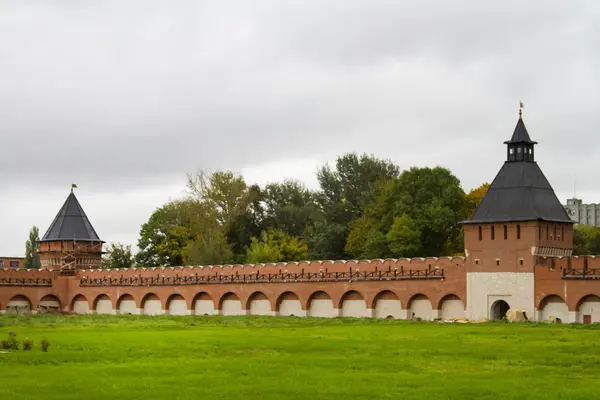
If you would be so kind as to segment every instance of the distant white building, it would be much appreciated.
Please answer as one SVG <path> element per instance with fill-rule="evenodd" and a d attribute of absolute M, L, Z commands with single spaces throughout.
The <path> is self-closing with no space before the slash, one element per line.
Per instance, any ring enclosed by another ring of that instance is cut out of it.
<path fill-rule="evenodd" d="M 581 199 L 573 198 L 567 200 L 567 204 L 565 207 L 568 213 L 572 220 L 579 224 L 584 225 L 589 225 L 593 226 L 600 227 L 600 204 L 583 204 Z"/>

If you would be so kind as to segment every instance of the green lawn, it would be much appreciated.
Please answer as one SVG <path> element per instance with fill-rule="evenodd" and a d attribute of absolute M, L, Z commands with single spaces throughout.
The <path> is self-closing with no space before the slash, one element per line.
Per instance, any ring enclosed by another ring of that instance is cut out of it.
<path fill-rule="evenodd" d="M 35 340 L 34 350 L 0 354 L 0 399 L 191 399 L 200 398 L 223 399 L 460 399 L 591 399 L 600 397 L 600 330 L 594 326 L 583 326 L 520 324 L 447 324 L 378 320 L 230 317 L 48 316 L 0 316 L 0 339 L 7 338 L 10 330 L 21 340 L 28 338 Z M 41 351 L 39 343 L 45 337 L 52 345 L 47 353 Z"/>

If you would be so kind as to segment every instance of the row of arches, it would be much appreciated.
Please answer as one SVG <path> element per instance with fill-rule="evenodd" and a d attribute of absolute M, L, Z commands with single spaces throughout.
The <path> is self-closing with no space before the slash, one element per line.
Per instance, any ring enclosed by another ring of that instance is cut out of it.
<path fill-rule="evenodd" d="M 382 291 L 376 296 L 372 304 L 368 304 L 362 294 L 357 291 L 352 290 L 345 293 L 338 302 L 334 302 L 331 296 L 326 291 L 317 291 L 311 294 L 304 304 L 296 293 L 289 291 L 280 294 L 274 302 L 265 293 L 257 291 L 243 301 L 236 293 L 230 292 L 224 294 L 218 299 L 213 299 L 208 292 L 197 293 L 189 303 L 182 294 L 173 294 L 162 300 L 154 293 L 148 293 L 138 300 L 131 294 L 124 294 L 115 299 L 106 294 L 101 294 L 91 299 L 82 294 L 74 296 L 68 308 L 70 312 L 81 314 L 91 313 L 102 314 L 133 314 L 156 315 L 160 314 L 179 315 L 243 315 L 247 314 L 255 315 L 307 316 L 330 318 L 339 316 L 346 317 L 366 318 L 370 317 L 402 319 L 419 318 L 423 320 L 459 318 L 464 318 L 464 302 L 455 294 L 447 294 L 437 305 L 439 310 L 435 309 L 430 299 L 425 294 L 418 294 L 411 297 L 407 304 L 403 305 L 393 291 Z M 12 298 L 7 305 L 7 312 L 31 312 L 31 302 L 25 295 L 19 295 Z M 56 296 L 49 295 L 44 297 L 38 304 L 51 304 L 53 310 L 61 310 L 61 304 Z M 40 308 L 40 312 L 52 310 Z"/>
<path fill-rule="evenodd" d="M 600 297 L 596 295 L 587 295 L 581 298 L 577 304 L 575 311 L 570 311 L 568 306 L 564 299 L 558 295 L 548 295 L 541 300 L 537 309 L 537 316 L 533 317 L 539 321 L 547 321 L 556 319 L 560 322 L 569 323 L 569 322 L 584 323 L 596 323 L 600 322 Z M 506 300 L 497 300 L 491 305 L 490 312 L 490 319 L 495 320 L 499 320 L 503 319 L 511 306 Z"/>
<path fill-rule="evenodd" d="M 600 297 L 596 295 L 587 295 L 581 298 L 577 304 L 576 308 L 576 312 L 572 315 L 566 302 L 560 295 L 548 295 L 540 303 L 538 309 L 538 319 L 544 321 L 554 318 L 558 318 L 562 322 L 593 323 L 600 322 Z"/>
<path fill-rule="evenodd" d="M 187 315 L 191 314 L 202 315 L 278 315 L 285 316 L 344 317 L 368 317 L 401 319 L 420 318 L 424 320 L 460 318 L 464 317 L 464 303 L 457 295 L 449 294 L 442 298 L 436 310 L 428 297 L 422 294 L 414 295 L 406 305 L 402 304 L 395 293 L 391 291 L 383 291 L 378 294 L 372 304 L 368 304 L 358 291 L 347 291 L 336 305 L 325 291 L 315 291 L 304 304 L 294 292 L 287 291 L 279 295 L 274 304 L 263 292 L 255 292 L 244 301 L 235 293 L 229 292 L 215 300 L 206 292 L 200 292 L 189 302 L 180 294 L 172 294 L 163 302 L 155 293 L 148 293 L 138 300 L 131 294 L 124 294 L 115 299 L 106 294 L 101 294 L 92 299 L 80 294 L 74 297 L 69 306 L 68 311 L 79 314 L 93 313 L 104 314 Z M 529 316 L 541 321 L 557 318 L 563 322 L 595 323 L 600 321 L 600 297 L 596 295 L 588 295 L 581 298 L 576 307 L 576 312 L 570 311 L 564 299 L 558 295 L 548 295 L 539 302 L 536 316 Z M 24 295 L 17 295 L 10 299 L 4 308 L 7 313 L 27 313 L 33 311 L 31 299 Z M 63 308 L 58 297 L 53 295 L 46 295 L 39 300 L 35 312 L 60 312 Z M 490 307 L 490 319 L 502 319 L 510 305 L 504 301 L 497 301 Z"/>

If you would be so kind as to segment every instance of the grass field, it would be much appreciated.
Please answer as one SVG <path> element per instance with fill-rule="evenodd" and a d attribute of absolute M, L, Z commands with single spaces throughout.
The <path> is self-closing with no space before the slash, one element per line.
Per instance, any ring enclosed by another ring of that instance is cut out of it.
<path fill-rule="evenodd" d="M 36 341 L 33 350 L 0 353 L 0 399 L 188 399 L 201 398 L 224 399 L 507 399 L 600 399 L 600 330 L 594 326 L 515 324 L 448 324 L 379 320 L 222 317 L 52 316 L 0 316 L 0 339 L 8 338 L 8 331 L 16 332 L 19 341 L 28 338 Z M 39 343 L 44 337 L 52 344 L 48 352 L 42 352 Z"/>

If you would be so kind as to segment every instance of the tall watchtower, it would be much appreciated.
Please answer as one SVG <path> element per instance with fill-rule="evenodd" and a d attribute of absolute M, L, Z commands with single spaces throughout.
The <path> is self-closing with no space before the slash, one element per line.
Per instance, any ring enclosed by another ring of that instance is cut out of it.
<path fill-rule="evenodd" d="M 62 275 L 73 275 L 77 269 L 92 269 L 100 267 L 103 241 L 98 236 L 71 188 L 71 192 L 40 242 L 39 254 L 42 267 L 59 269 Z"/>
<path fill-rule="evenodd" d="M 471 318 L 500 319 L 509 307 L 525 309 L 529 316 L 534 317 L 534 268 L 537 256 L 571 256 L 573 245 L 573 224 L 535 160 L 534 148 L 537 143 L 530 138 L 520 113 L 519 119 L 511 139 L 505 142 L 507 146 L 507 158 L 472 217 L 468 221 L 463 221 L 465 250 L 467 257 L 467 316 Z"/>

